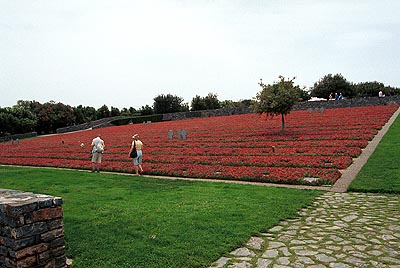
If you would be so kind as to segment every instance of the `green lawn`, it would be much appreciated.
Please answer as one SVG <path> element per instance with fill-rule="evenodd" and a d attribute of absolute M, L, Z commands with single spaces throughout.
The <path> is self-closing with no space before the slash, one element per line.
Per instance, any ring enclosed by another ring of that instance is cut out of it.
<path fill-rule="evenodd" d="M 253 235 L 266 231 L 281 220 L 295 216 L 297 211 L 308 204 L 322 192 L 316 191 L 206 182 L 175 181 L 101 173 L 97 174 L 79 171 L 32 168 L 0 167 L 0 188 L 15 189 L 63 197 L 65 233 L 67 248 L 67 255 L 74 260 L 74 268 L 127 267 L 125 268 L 168 267 L 179 268 L 207 267 L 222 255 L 242 245 Z"/>
<path fill-rule="evenodd" d="M 398 117 L 392 125 L 377 147 L 376 149 L 355 179 L 351 184 L 348 189 L 350 191 L 371 192 L 390 193 L 400 194 L 400 117 Z"/>

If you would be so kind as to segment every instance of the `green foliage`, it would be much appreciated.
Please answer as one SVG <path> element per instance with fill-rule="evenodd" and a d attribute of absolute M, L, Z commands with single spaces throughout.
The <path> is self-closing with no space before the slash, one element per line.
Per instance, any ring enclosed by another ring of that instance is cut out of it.
<path fill-rule="evenodd" d="M 381 91 L 387 96 L 390 96 L 399 94 L 400 93 L 400 89 L 398 88 L 393 87 L 389 86 L 385 86 L 384 83 L 375 81 L 373 82 L 365 82 L 354 84 L 352 86 L 357 97 L 377 97 L 380 90 Z"/>
<path fill-rule="evenodd" d="M 98 120 L 99 119 L 110 117 L 110 111 L 108 107 L 104 104 L 103 106 L 99 108 L 96 112 L 96 116 Z"/>
<path fill-rule="evenodd" d="M 307 101 L 311 99 L 311 96 L 310 91 L 309 91 L 302 89 L 300 91 L 300 101 Z"/>
<path fill-rule="evenodd" d="M 37 112 L 41 108 L 37 106 L 37 102 L 33 101 L 25 101 L 19 100 L 16 105 L 10 108 L 1 109 L 0 116 L 0 136 L 3 136 L 7 134 L 22 133 L 30 132 L 35 130 L 38 124 L 39 119 Z"/>
<path fill-rule="evenodd" d="M 35 112 L 36 105 L 34 102 L 28 101 L 19 100 L 16 105 L 13 106 L 10 110 L 10 111 L 15 117 L 20 118 L 25 118 L 30 120 L 37 121 L 37 116 Z"/>
<path fill-rule="evenodd" d="M 314 83 L 314 86 L 311 91 L 311 96 L 328 99 L 330 94 L 334 95 L 335 93 L 340 94 L 341 92 L 343 96 L 347 98 L 351 98 L 355 96 L 355 92 L 354 89 L 348 81 L 340 74 L 336 74 L 332 76 L 332 74 L 328 74 L 318 81 L 319 82 Z"/>
<path fill-rule="evenodd" d="M 205 97 L 201 97 L 197 95 L 192 99 L 191 106 L 191 110 L 193 111 L 206 110 L 218 109 L 221 108 L 221 104 L 218 98 L 217 94 L 210 93 Z"/>
<path fill-rule="evenodd" d="M 384 90 L 382 91 L 386 93 L 385 94 L 390 96 L 399 95 L 400 93 L 400 88 L 388 86 L 385 86 Z"/>
<path fill-rule="evenodd" d="M 154 98 L 154 100 L 153 109 L 155 114 L 173 113 L 176 112 L 188 111 L 188 109 L 187 105 L 183 104 L 184 99 L 175 95 L 167 94 L 168 95 L 161 94 Z"/>
<path fill-rule="evenodd" d="M 223 254 L 239 247 L 253 235 L 264 232 L 284 219 L 294 217 L 297 211 L 311 203 L 322 192 L 274 187 L 266 187 L 210 182 L 175 181 L 104 173 L 94 174 L 88 172 L 44 169 L 0 167 L 0 188 L 16 189 L 56 196 L 60 196 L 63 200 L 64 224 L 67 256 L 74 260 L 74 268 L 107 268 L 111 267 L 128 268 L 167 268 L 188 267 L 193 268 L 208 267 Z"/>
<path fill-rule="evenodd" d="M 253 104 L 253 100 L 249 99 L 245 99 L 237 101 L 227 100 L 221 101 L 220 104 L 221 108 L 227 108 L 244 107 L 251 107 Z"/>
<path fill-rule="evenodd" d="M 219 109 L 220 107 L 220 100 L 219 102 L 217 94 L 209 93 L 205 98 L 204 96 L 204 101 L 207 108 L 207 109 L 211 110 L 212 109 Z"/>
<path fill-rule="evenodd" d="M 231 100 L 225 100 L 220 102 L 221 108 L 229 108 L 240 107 L 241 104 L 239 102 L 235 102 Z"/>
<path fill-rule="evenodd" d="M 150 115 L 154 114 L 154 112 L 153 108 L 148 105 L 144 106 L 142 106 L 140 110 L 140 114 L 143 115 Z"/>
<path fill-rule="evenodd" d="M 297 86 L 294 86 L 294 79 L 296 78 L 285 80 L 284 76 L 279 76 L 280 82 L 274 82 L 271 86 L 271 84 L 266 85 L 261 80 L 259 84 L 262 88 L 261 92 L 257 93 L 254 104 L 253 105 L 254 111 L 260 114 L 265 113 L 270 116 L 282 115 L 282 133 L 285 128 L 284 115 L 288 114 L 292 110 L 294 105 L 300 100 L 300 93 L 301 89 Z"/>
<path fill-rule="evenodd" d="M 0 112 L 0 136 L 4 136 L 8 134 L 11 134 L 16 133 L 15 129 L 17 128 L 20 123 L 18 118 L 11 114 L 6 112 Z"/>
<path fill-rule="evenodd" d="M 353 181 L 349 187 L 349 191 L 372 192 L 391 193 L 400 194 L 400 169 L 399 162 L 400 154 L 399 152 L 400 142 L 398 138 L 400 135 L 400 118 L 399 116 L 392 125 L 375 150 L 361 170 L 354 181 Z"/>
<path fill-rule="evenodd" d="M 191 110 L 194 111 L 207 110 L 207 108 L 203 99 L 203 98 L 198 95 L 197 95 L 192 99 L 191 106 Z"/>
<path fill-rule="evenodd" d="M 374 97 L 378 96 L 379 91 L 384 91 L 384 84 L 379 82 L 373 81 L 375 82 L 364 82 L 356 84 L 353 85 L 355 91 L 357 96 L 360 97 Z"/>
<path fill-rule="evenodd" d="M 42 104 L 38 110 L 37 118 L 38 116 L 37 130 L 40 134 L 51 133 L 55 133 L 58 128 L 66 126 L 71 126 L 76 122 L 74 109 L 71 106 L 60 103 L 56 103 L 53 101 Z"/>
<path fill-rule="evenodd" d="M 120 116 L 121 114 L 121 113 L 118 108 L 111 106 L 110 115 L 111 117 Z"/>
<path fill-rule="evenodd" d="M 96 114 L 96 109 L 93 107 L 78 105 L 80 106 L 75 107 L 74 110 L 74 114 L 76 119 L 76 123 L 79 124 L 80 124 L 96 120 L 97 119 Z"/>
<path fill-rule="evenodd" d="M 129 109 L 125 108 L 122 109 L 120 113 L 121 116 L 134 116 L 140 114 L 140 112 L 138 112 L 135 108 L 131 107 Z"/>

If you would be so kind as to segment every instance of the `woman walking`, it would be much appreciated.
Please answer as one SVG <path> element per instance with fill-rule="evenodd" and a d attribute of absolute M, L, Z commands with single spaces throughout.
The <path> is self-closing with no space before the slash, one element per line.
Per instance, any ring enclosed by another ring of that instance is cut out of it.
<path fill-rule="evenodd" d="M 131 151 L 135 149 L 137 151 L 137 155 L 134 159 L 133 157 L 133 162 L 135 170 L 136 175 L 140 176 L 143 172 L 142 163 L 142 151 L 143 145 L 142 141 L 139 140 L 139 136 L 140 135 L 136 134 L 132 136 L 133 141 L 132 142 L 131 148 L 129 153 L 130 155 Z"/>

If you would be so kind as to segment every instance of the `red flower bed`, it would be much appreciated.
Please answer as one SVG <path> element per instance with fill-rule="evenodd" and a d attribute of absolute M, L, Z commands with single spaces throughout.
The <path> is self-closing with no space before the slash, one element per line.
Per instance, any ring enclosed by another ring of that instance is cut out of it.
<path fill-rule="evenodd" d="M 145 174 L 202 178 L 241 180 L 297 184 L 307 184 L 304 178 L 319 178 L 314 184 L 332 184 L 342 175 L 338 170 L 347 168 L 379 130 L 388 120 L 399 106 L 384 106 L 328 109 L 323 112 L 294 111 L 286 117 L 286 134 L 280 133 L 281 123 L 280 117 L 270 118 L 253 114 L 203 118 L 147 124 L 137 124 L 42 137 L 20 141 L 19 145 L 8 143 L 0 144 L 0 163 L 5 164 L 77 168 L 80 169 L 90 169 L 90 142 L 99 132 L 106 143 L 106 151 L 103 156 L 102 166 L 104 170 L 133 173 L 133 166 L 128 156 L 132 134 L 139 133 L 144 145 L 144 166 Z M 189 135 L 185 141 L 176 138 L 178 129 L 185 129 Z M 176 136 L 171 140 L 168 136 L 168 130 L 173 130 Z"/>

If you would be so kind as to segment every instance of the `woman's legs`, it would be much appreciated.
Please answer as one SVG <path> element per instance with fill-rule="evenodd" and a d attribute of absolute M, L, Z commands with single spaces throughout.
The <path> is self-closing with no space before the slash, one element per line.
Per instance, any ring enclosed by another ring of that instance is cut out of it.
<path fill-rule="evenodd" d="M 138 166 L 140 173 L 143 173 L 143 169 L 141 164 L 138 165 Z"/>
<path fill-rule="evenodd" d="M 134 166 L 136 175 L 140 175 L 140 173 L 143 173 L 142 162 L 142 151 L 140 150 L 136 151 L 138 152 L 138 156 L 137 157 L 133 159 Z"/>
<path fill-rule="evenodd" d="M 138 169 L 139 171 L 138 165 L 136 165 L 134 166 L 136 175 L 140 175 Z"/>

